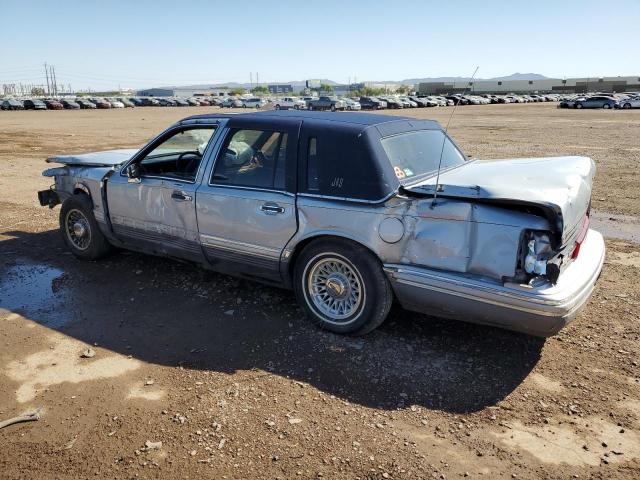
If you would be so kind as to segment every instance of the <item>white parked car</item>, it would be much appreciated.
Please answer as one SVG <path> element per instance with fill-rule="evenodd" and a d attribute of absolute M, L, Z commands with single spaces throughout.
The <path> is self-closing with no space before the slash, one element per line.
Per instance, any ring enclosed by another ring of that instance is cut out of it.
<path fill-rule="evenodd" d="M 123 102 L 113 99 L 108 99 L 108 103 L 110 104 L 112 108 L 125 108 L 125 106 Z"/>
<path fill-rule="evenodd" d="M 619 100 L 619 102 L 617 106 L 619 108 L 627 109 L 636 108 L 640 108 L 640 96 L 635 96 L 637 97 L 629 97 Z"/>
<path fill-rule="evenodd" d="M 361 110 L 361 104 L 357 101 L 353 99 L 349 98 L 344 98 L 342 99 L 346 104 L 346 110 L 358 111 Z"/>
<path fill-rule="evenodd" d="M 248 98 L 242 99 L 242 107 L 245 108 L 262 108 L 267 105 L 267 101 L 265 99 L 257 97 L 250 97 L 252 98 Z"/>
<path fill-rule="evenodd" d="M 410 99 L 409 97 L 405 96 L 401 96 L 400 99 L 405 107 L 409 107 L 414 108 L 418 107 L 418 103 Z"/>
<path fill-rule="evenodd" d="M 298 97 L 284 97 L 273 100 L 273 102 L 276 110 L 284 109 L 282 110 L 291 109 L 302 109 L 306 108 L 306 102 Z"/>

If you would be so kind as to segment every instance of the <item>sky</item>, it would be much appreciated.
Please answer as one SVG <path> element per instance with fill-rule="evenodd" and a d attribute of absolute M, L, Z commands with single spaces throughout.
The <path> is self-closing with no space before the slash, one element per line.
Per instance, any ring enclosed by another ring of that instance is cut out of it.
<path fill-rule="evenodd" d="M 474 1 L 432 2 L 428 0 L 378 1 L 321 0 L 312 2 L 283 0 L 172 1 L 160 0 L 68 0 L 58 2 L 30 0 L 0 0 L 0 83 L 45 83 L 43 63 L 54 64 L 58 84 L 71 84 L 73 89 L 145 88 L 154 86 L 248 82 L 257 71 L 261 83 L 326 78 L 342 83 L 350 81 L 386 81 L 439 76 L 470 76 L 478 65 L 477 78 L 503 76 L 518 72 L 533 72 L 556 78 L 640 75 L 640 56 L 635 39 L 640 25 L 640 0 L 616 0 L 615 7 L 599 0 Z"/>

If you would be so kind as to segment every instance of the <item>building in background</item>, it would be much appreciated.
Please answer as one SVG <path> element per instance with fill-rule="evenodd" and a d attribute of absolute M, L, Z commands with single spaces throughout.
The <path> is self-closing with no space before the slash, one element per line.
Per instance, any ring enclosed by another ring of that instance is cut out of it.
<path fill-rule="evenodd" d="M 291 93 L 295 90 L 291 84 L 269 84 L 267 87 L 269 91 L 272 94 Z"/>
<path fill-rule="evenodd" d="M 611 92 L 640 91 L 640 77 L 593 77 L 591 78 L 576 78 L 558 79 L 550 78 L 531 80 L 486 80 L 451 82 L 434 82 L 420 83 L 417 90 L 421 94 L 440 94 L 468 92 L 474 94 L 483 94 L 488 93 L 503 94 L 512 93 L 516 94 L 539 93 L 564 93 Z"/>
<path fill-rule="evenodd" d="M 178 97 L 187 98 L 197 96 L 223 96 L 228 95 L 228 90 L 230 89 L 212 86 L 210 87 L 201 87 L 195 88 L 185 87 L 163 88 L 153 88 L 136 91 L 137 96 L 146 97 Z"/>

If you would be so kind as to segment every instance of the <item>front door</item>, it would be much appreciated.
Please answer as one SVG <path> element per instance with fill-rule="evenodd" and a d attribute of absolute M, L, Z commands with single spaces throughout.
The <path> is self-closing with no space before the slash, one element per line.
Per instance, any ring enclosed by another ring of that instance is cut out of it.
<path fill-rule="evenodd" d="M 195 206 L 196 191 L 203 174 L 202 159 L 215 129 L 214 125 L 178 126 L 165 133 L 139 154 L 118 174 L 113 175 L 107 184 L 108 208 L 114 234 L 123 242 L 133 248 L 137 247 L 152 252 L 197 261 L 204 260 L 199 242 Z M 137 168 L 138 174 L 133 178 L 128 177 L 125 171 L 131 165 Z"/>
<path fill-rule="evenodd" d="M 299 122 L 274 127 L 268 122 L 238 120 L 229 120 L 228 131 L 212 167 L 197 194 L 197 211 L 200 239 L 206 256 L 213 265 L 221 270 L 280 281 L 280 257 L 285 246 L 297 230 L 297 220 L 295 206 L 295 180 L 296 144 Z"/>

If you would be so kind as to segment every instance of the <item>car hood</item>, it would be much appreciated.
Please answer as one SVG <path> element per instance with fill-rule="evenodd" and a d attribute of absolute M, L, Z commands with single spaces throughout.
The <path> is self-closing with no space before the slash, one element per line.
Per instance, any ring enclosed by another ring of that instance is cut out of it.
<path fill-rule="evenodd" d="M 139 150 L 135 149 L 118 149 L 116 150 L 111 150 L 73 155 L 60 155 L 47 158 L 46 162 L 51 163 L 58 163 L 68 165 L 97 166 L 113 166 L 121 164 L 130 159 Z"/>
<path fill-rule="evenodd" d="M 535 206 L 542 209 L 561 235 L 562 244 L 566 244 L 578 234 L 590 204 L 592 185 L 595 172 L 595 164 L 589 157 L 566 156 L 565 157 L 529 158 L 498 160 L 471 161 L 457 168 L 441 172 L 437 196 L 445 198 L 465 198 L 499 204 Z M 404 188 L 411 193 L 434 196 L 436 179 L 433 177 L 416 185 Z"/>

